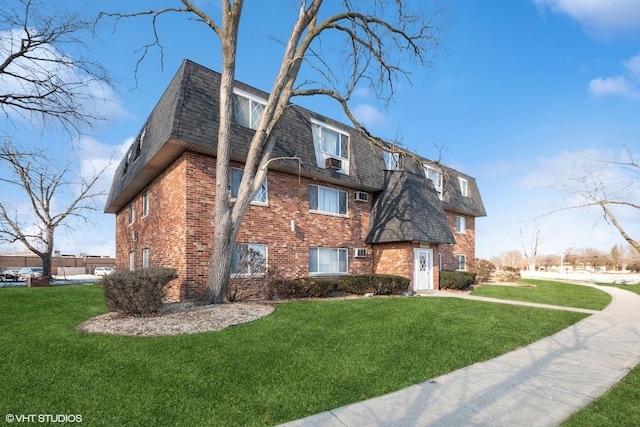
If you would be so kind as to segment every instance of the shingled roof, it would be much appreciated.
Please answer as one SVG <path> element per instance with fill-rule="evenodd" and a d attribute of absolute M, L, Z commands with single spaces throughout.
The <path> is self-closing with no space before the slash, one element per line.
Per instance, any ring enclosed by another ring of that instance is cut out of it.
<path fill-rule="evenodd" d="M 455 244 L 455 240 L 447 221 L 438 194 L 433 186 L 427 185 L 423 174 L 416 174 L 410 171 L 386 171 L 385 176 L 385 189 L 379 194 L 374 203 L 371 214 L 367 239 L 367 243 L 376 243 L 410 241 L 419 241 Z"/>
<path fill-rule="evenodd" d="M 430 180 L 426 178 L 422 163 L 434 163 L 415 155 L 403 156 L 401 171 L 386 172 L 382 149 L 370 143 L 353 128 L 291 103 L 273 132 L 276 139 L 273 157 L 297 156 L 302 162 L 302 170 L 296 161 L 280 161 L 271 163 L 270 168 L 312 177 L 321 182 L 329 182 L 378 195 L 373 217 L 385 221 L 390 228 L 386 231 L 375 225 L 369 233 L 371 241 L 389 241 L 392 235 L 402 236 L 402 240 L 423 240 L 435 242 L 449 242 L 453 237 L 443 231 L 443 208 L 473 216 L 486 215 L 475 179 L 443 165 L 435 164 L 444 174 L 444 198 L 440 200 Z M 127 154 L 117 168 L 105 209 L 106 213 L 117 213 L 186 149 L 215 156 L 217 146 L 220 74 L 189 60 L 185 60 L 156 105 Z M 315 119 L 348 133 L 350 137 L 349 150 L 350 169 L 347 175 L 317 166 L 313 143 L 311 119 Z M 232 128 L 232 160 L 245 161 L 253 130 L 233 123 Z M 269 94 L 237 81 L 233 86 L 265 99 Z M 464 177 L 468 183 L 468 197 L 461 196 L 456 177 Z M 402 201 L 401 211 L 391 216 L 388 208 L 394 206 L 395 201 Z M 383 203 L 390 203 L 389 207 L 382 207 Z"/>

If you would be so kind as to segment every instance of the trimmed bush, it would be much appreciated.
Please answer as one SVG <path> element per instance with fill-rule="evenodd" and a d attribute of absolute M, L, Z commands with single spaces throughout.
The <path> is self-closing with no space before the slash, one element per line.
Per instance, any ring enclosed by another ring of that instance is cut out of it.
<path fill-rule="evenodd" d="M 163 289 L 171 280 L 177 277 L 176 270 L 162 267 L 153 267 L 141 270 L 117 272 L 111 275 L 103 276 L 102 285 L 104 291 L 106 303 L 110 311 L 138 317 L 148 317 L 156 315 L 162 306 L 164 295 Z"/>
<path fill-rule="evenodd" d="M 362 275 L 341 276 L 338 289 L 345 293 L 363 295 L 367 293 L 373 293 L 379 295 L 397 295 L 408 290 L 410 280 L 401 276 L 374 274 L 364 274 Z"/>
<path fill-rule="evenodd" d="M 469 272 L 455 271 L 441 270 L 439 276 L 439 284 L 441 289 L 446 289 L 463 290 L 468 288 L 475 283 L 475 274 Z"/>
<path fill-rule="evenodd" d="M 336 280 L 324 278 L 298 278 L 300 279 L 284 280 L 275 286 L 275 294 L 283 297 L 296 298 L 323 297 L 328 297 L 336 290 L 338 285 Z"/>
<path fill-rule="evenodd" d="M 486 282 L 490 279 L 491 275 L 495 272 L 496 268 L 494 264 L 487 260 L 481 259 L 476 259 L 472 270 L 476 275 L 476 283 L 481 283 Z"/>
<path fill-rule="evenodd" d="M 496 271 L 495 276 L 497 281 L 506 282 L 514 282 L 518 281 L 521 277 L 520 271 L 513 267 L 505 266 L 500 270 Z"/>

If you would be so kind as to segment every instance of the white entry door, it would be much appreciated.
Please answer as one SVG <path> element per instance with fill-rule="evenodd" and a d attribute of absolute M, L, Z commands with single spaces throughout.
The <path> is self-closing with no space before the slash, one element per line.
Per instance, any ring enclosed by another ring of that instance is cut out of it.
<path fill-rule="evenodd" d="M 433 289 L 433 249 L 416 248 L 414 251 L 414 290 L 416 291 Z"/>

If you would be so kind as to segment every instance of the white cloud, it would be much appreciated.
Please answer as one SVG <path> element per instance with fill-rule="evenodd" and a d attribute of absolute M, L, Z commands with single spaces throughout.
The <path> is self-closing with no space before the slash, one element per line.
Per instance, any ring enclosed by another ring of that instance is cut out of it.
<path fill-rule="evenodd" d="M 591 80 L 589 84 L 589 92 L 596 97 L 601 97 L 611 95 L 616 95 L 628 97 L 633 97 L 637 96 L 636 90 L 628 80 L 621 76 L 614 76 L 616 77 L 602 78 L 601 77 Z"/>
<path fill-rule="evenodd" d="M 381 112 L 373 106 L 369 104 L 364 103 L 362 104 L 358 104 L 352 111 L 355 118 L 361 123 L 367 127 L 374 129 L 379 129 L 383 127 L 386 121 L 386 116 Z"/>
<path fill-rule="evenodd" d="M 105 171 L 100 177 L 93 188 L 94 192 L 108 192 L 111 186 L 115 170 L 135 138 L 129 138 L 118 145 L 113 145 L 100 142 L 88 137 L 83 137 L 76 141 L 77 151 L 80 167 L 79 175 L 86 179 L 95 176 L 95 174 L 104 169 Z M 101 201 L 106 201 L 106 196 L 101 199 Z"/>
<path fill-rule="evenodd" d="M 598 37 L 610 37 L 616 35 L 640 31 L 640 2 L 636 0 L 533 0 L 540 10 L 544 11 L 548 9 L 557 14 L 565 14 L 577 21 L 592 35 Z"/>
<path fill-rule="evenodd" d="M 0 85 L 2 93 L 18 95 L 29 95 L 38 93 L 43 89 L 37 85 L 29 84 L 24 80 L 14 77 L 10 74 L 29 78 L 33 80 L 50 80 L 54 78 L 68 86 L 69 90 L 75 94 L 74 101 L 82 114 L 109 119 L 121 119 L 131 116 L 124 107 L 120 98 L 114 90 L 102 81 L 97 80 L 73 65 L 74 59 L 69 57 L 51 45 L 43 45 L 29 52 L 29 56 L 23 56 L 14 60 L 0 76 Z M 7 58 L 19 50 L 21 41 L 25 37 L 23 29 L 13 29 L 0 32 L 0 57 Z M 37 116 L 30 115 L 28 111 L 11 107 L 5 107 L 6 112 L 15 119 L 28 121 L 30 125 L 35 125 L 34 120 Z"/>
<path fill-rule="evenodd" d="M 629 72 L 631 75 L 637 78 L 640 78 L 640 54 L 631 58 L 623 63 L 625 67 Z"/>
<path fill-rule="evenodd" d="M 509 250 L 521 250 L 518 238 L 519 229 L 524 228 L 534 222 L 539 225 L 542 237 L 539 253 L 559 253 L 570 247 L 590 247 L 606 251 L 616 244 L 626 245 L 618 231 L 604 220 L 602 210 L 598 207 L 578 207 L 586 201 L 576 190 L 588 189 L 593 185 L 600 185 L 599 191 L 605 191 L 621 200 L 640 200 L 640 185 L 627 185 L 635 178 L 626 170 L 612 165 L 606 161 L 625 160 L 625 154 L 621 147 L 604 150 L 592 148 L 575 151 L 563 151 L 552 157 L 533 160 L 518 171 L 506 176 L 495 177 L 492 185 L 483 187 L 483 198 L 488 213 L 488 217 L 477 219 L 477 256 L 487 258 Z M 640 237 L 640 210 L 627 207 L 611 206 L 618 219 L 632 237 Z"/>

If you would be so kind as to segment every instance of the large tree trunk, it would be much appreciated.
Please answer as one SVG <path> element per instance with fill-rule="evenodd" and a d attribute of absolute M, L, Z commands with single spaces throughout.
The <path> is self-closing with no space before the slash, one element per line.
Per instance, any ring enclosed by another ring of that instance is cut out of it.
<path fill-rule="evenodd" d="M 45 277 L 51 277 L 52 265 L 52 255 L 50 252 L 48 253 L 45 252 L 40 254 L 40 256 L 42 263 L 43 268 L 43 272 L 42 276 Z"/>
<path fill-rule="evenodd" d="M 228 197 L 230 165 L 230 149 L 232 106 L 232 94 L 235 75 L 237 40 L 240 16 L 242 9 L 242 1 L 238 0 L 231 6 L 227 1 L 223 2 L 223 21 L 221 38 L 223 63 L 222 65 L 220 93 L 219 128 L 217 146 L 215 206 L 214 211 L 214 238 L 212 251 L 209 262 L 207 283 L 205 293 L 205 304 L 228 302 L 228 282 L 237 228 L 233 225 Z"/>

